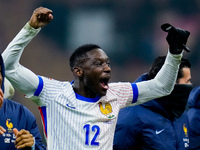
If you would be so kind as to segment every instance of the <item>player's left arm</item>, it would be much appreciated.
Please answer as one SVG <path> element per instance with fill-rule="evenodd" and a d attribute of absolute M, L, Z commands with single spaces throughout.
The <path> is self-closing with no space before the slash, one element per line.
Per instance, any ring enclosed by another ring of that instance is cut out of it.
<path fill-rule="evenodd" d="M 168 34 L 166 38 L 166 39 L 169 45 L 169 50 L 164 64 L 161 69 L 157 74 L 155 78 L 151 80 L 138 83 L 136 83 L 138 88 L 138 94 L 139 92 L 137 104 L 143 103 L 149 100 L 157 98 L 164 96 L 169 95 L 173 89 L 176 81 L 179 67 L 183 53 L 183 50 L 189 51 L 189 50 L 186 46 L 187 40 L 190 34 L 190 32 L 182 29 L 173 27 L 169 24 L 164 24 L 160 27 L 169 33 Z"/>
<path fill-rule="evenodd" d="M 177 76 L 178 70 L 182 55 L 182 53 L 177 55 L 172 55 L 169 51 L 168 54 L 166 58 L 166 60 L 163 66 L 154 79 L 137 83 L 136 83 L 138 90 L 138 98 L 136 104 L 140 104 L 150 100 L 164 96 L 169 95 L 173 89 Z"/>

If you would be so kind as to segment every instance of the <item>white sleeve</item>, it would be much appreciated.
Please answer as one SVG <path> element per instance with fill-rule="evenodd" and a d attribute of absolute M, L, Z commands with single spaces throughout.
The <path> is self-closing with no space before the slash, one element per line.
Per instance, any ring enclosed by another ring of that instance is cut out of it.
<path fill-rule="evenodd" d="M 11 84 L 7 79 L 8 78 L 4 78 L 4 98 L 8 99 L 12 99 L 15 93 L 15 89 L 14 88 Z"/>
<path fill-rule="evenodd" d="M 4 60 L 5 70 L 5 75 L 7 79 L 11 82 L 13 86 L 28 97 L 33 95 L 36 90 L 39 83 L 39 80 L 37 76 L 33 72 L 26 68 L 22 66 L 19 62 L 21 56 L 24 49 L 31 40 L 37 35 L 40 30 L 40 27 L 39 29 L 35 29 L 33 28 L 27 23 L 20 31 L 16 36 L 9 44 L 5 50 L 2 54 L 3 60 Z"/>
<path fill-rule="evenodd" d="M 150 100 L 164 96 L 169 95 L 173 89 L 176 81 L 179 67 L 181 61 L 182 53 L 178 55 L 174 55 L 169 52 L 168 52 L 165 63 L 154 79 L 137 83 L 136 82 L 138 89 L 138 98 L 136 104 L 136 105 L 139 104 L 146 102 Z"/>

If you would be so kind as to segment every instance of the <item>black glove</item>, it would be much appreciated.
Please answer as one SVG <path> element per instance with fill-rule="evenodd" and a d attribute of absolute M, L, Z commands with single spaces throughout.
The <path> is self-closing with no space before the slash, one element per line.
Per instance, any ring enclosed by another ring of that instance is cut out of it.
<path fill-rule="evenodd" d="M 166 38 L 167 41 L 169 45 L 169 49 L 170 53 L 175 54 L 179 54 L 181 53 L 183 49 L 187 51 L 187 52 L 191 52 L 190 51 L 188 47 L 186 47 L 187 40 L 190 34 L 190 32 L 179 28 L 176 28 L 171 25 L 167 23 L 161 26 L 162 30 L 165 30 L 163 31 L 168 32 L 168 34 Z"/>

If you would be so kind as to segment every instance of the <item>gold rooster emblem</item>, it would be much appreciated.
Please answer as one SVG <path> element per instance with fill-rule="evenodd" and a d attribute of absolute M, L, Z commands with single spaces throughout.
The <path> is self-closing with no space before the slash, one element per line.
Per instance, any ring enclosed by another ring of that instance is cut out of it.
<path fill-rule="evenodd" d="M 10 119 L 7 119 L 6 121 L 6 125 L 8 128 L 8 130 L 12 130 L 13 126 L 13 125 L 10 121 L 9 123 Z"/>
<path fill-rule="evenodd" d="M 186 128 L 184 123 L 183 128 L 183 130 L 185 134 L 186 137 L 188 137 L 188 133 L 187 126 Z"/>
<path fill-rule="evenodd" d="M 107 102 L 105 105 L 105 107 L 103 107 L 103 105 L 100 101 L 99 105 L 101 113 L 105 115 L 109 118 L 111 118 L 115 116 L 110 114 L 111 112 L 112 114 L 112 108 L 111 104 Z"/>

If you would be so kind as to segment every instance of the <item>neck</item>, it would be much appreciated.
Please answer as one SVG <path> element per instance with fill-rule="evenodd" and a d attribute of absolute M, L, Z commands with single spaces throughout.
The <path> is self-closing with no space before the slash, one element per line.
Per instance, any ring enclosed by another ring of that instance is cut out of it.
<path fill-rule="evenodd" d="M 74 91 L 78 94 L 85 97 L 90 98 L 94 98 L 98 96 L 97 94 L 93 92 L 82 84 L 82 83 L 78 81 L 74 81 L 72 85 Z"/>

